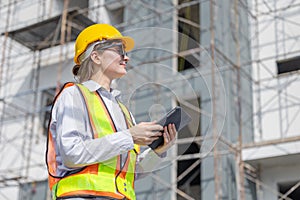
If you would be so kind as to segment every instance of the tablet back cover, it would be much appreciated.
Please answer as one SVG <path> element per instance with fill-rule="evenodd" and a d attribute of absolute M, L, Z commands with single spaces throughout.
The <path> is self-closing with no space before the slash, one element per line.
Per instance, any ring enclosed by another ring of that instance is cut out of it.
<path fill-rule="evenodd" d="M 171 110 L 161 119 L 157 121 L 157 123 L 163 126 L 167 126 L 167 125 L 172 123 L 175 124 L 176 130 L 179 131 L 184 127 L 192 120 L 189 114 L 186 113 L 181 107 L 177 106 Z M 160 136 L 159 139 L 156 140 L 152 142 L 149 146 L 150 148 L 155 149 L 159 146 L 163 144 L 164 141 L 163 136 Z"/>

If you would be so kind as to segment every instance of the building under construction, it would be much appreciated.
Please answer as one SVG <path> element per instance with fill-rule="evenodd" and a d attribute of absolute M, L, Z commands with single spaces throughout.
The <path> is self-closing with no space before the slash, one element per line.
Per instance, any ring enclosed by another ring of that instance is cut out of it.
<path fill-rule="evenodd" d="M 135 38 L 135 49 L 128 53 L 130 58 L 127 75 L 114 83 L 115 87 L 122 91 L 124 101 L 130 109 L 138 122 L 157 119 L 163 114 L 176 105 L 182 106 L 193 118 L 192 122 L 178 133 L 176 143 L 168 152 L 168 157 L 144 178 L 137 180 L 135 184 L 137 199 L 159 199 L 246 200 L 300 199 L 300 131 L 300 80 L 299 76 L 300 62 L 300 0 L 131 0 L 26 0 L 0 0 L 0 42 L 1 46 L 0 61 L 0 200 L 32 200 L 51 199 L 47 179 L 48 175 L 45 163 L 46 138 L 52 100 L 56 93 L 65 82 L 75 81 L 71 71 L 73 66 L 74 42 L 79 32 L 89 25 L 96 23 L 108 23 L 118 28 L 125 35 Z"/>

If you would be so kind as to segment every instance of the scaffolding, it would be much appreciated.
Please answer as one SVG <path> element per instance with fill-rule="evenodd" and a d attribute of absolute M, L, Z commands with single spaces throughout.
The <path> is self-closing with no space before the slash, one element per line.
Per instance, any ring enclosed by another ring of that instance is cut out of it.
<path fill-rule="evenodd" d="M 199 152 L 192 154 L 175 156 L 178 161 L 192 159 L 196 160 L 192 165 L 176 177 L 174 182 L 168 183 L 155 174 L 150 174 L 154 179 L 167 187 L 183 199 L 196 199 L 189 192 L 177 187 L 177 183 L 182 180 L 198 167 L 202 160 L 208 156 L 213 157 L 215 199 L 222 199 L 222 164 L 219 157 L 229 152 L 235 155 L 236 199 L 245 200 L 245 180 L 255 183 L 257 199 L 262 199 L 261 189 L 277 195 L 281 199 L 292 199 L 287 196 L 300 186 L 299 181 L 285 193 L 281 193 L 261 181 L 259 168 L 243 160 L 243 149 L 251 147 L 295 141 L 299 141 L 299 134 L 291 130 L 300 118 L 300 93 L 296 91 L 299 86 L 299 70 L 292 70 L 283 74 L 278 74 L 276 70 L 276 62 L 299 56 L 300 49 L 299 40 L 299 16 L 300 0 L 283 0 L 277 1 L 255 0 L 251 1 L 237 0 L 228 1 L 232 17 L 230 30 L 225 30 L 231 33 L 234 41 L 235 51 L 234 61 L 221 51 L 216 43 L 216 21 L 219 3 L 215 0 L 199 0 L 175 1 L 162 1 L 166 4 L 170 4 L 169 9 L 163 10 L 146 1 L 140 0 L 139 5 L 149 10 L 146 14 L 127 21 L 120 21 L 113 19 L 115 26 L 121 29 L 144 21 L 153 19 L 164 14 L 175 14 L 177 20 L 190 26 L 199 29 L 201 33 L 209 32 L 210 42 L 206 49 L 212 59 L 211 66 L 211 71 L 205 71 L 211 78 L 212 93 L 211 98 L 212 112 L 208 113 L 181 98 L 181 103 L 195 112 L 202 115 L 209 115 L 212 119 L 212 132 L 211 139 L 215 147 L 208 153 Z M 59 89 L 62 81 L 62 71 L 65 60 L 72 58 L 72 54 L 69 50 L 69 44 L 84 27 L 95 22 L 104 22 L 99 10 L 109 8 L 115 10 L 115 15 L 122 14 L 122 10 L 114 9 L 126 6 L 130 11 L 131 1 L 94 1 L 94 4 L 83 8 L 71 7 L 69 0 L 64 0 L 60 14 L 52 15 L 53 7 L 52 1 L 42 0 L 34 0 L 38 11 L 36 19 L 30 19 L 30 25 L 15 24 L 11 25 L 14 15 L 21 4 L 29 7 L 31 5 L 22 0 L 0 1 L 0 16 L 6 21 L 0 28 L 1 35 L 0 92 L 0 157 L 8 159 L 8 149 L 18 152 L 20 157 L 14 157 L 6 164 L 0 163 L 0 198 L 9 199 L 7 195 L 1 192 L 2 188 L 16 187 L 27 182 L 40 181 L 39 177 L 30 177 L 30 171 L 45 171 L 44 159 L 34 161 L 33 156 L 42 157 L 45 155 L 37 150 L 45 143 L 45 137 L 38 134 L 41 130 L 39 118 L 46 111 L 40 108 L 39 95 L 44 91 L 39 88 L 41 65 L 50 62 L 54 57 L 59 64 L 57 72 L 57 80 L 56 89 Z M 238 139 L 234 142 L 218 134 L 219 126 L 217 121 L 220 100 L 219 96 L 222 84 L 216 77 L 216 71 L 220 72 L 229 71 L 234 71 L 236 75 L 235 79 L 238 131 Z M 181 17 L 177 15 L 181 9 L 196 5 L 200 6 L 208 2 L 210 11 L 209 26 L 205 27 L 188 18 Z M 242 92 L 241 79 L 251 81 L 253 89 L 253 113 L 244 113 Z M 30 89 L 14 94 L 12 84 L 26 77 L 15 77 L 14 73 L 21 70 L 31 70 Z M 254 120 L 254 140 L 251 144 L 243 141 L 243 128 L 248 120 Z M 276 136 L 269 139 L 264 138 L 271 130 L 264 125 L 270 113 L 275 113 L 277 121 Z M 202 48 L 187 49 L 169 57 L 155 57 L 152 62 L 159 62 L 170 58 L 174 59 L 201 52 Z M 241 45 L 240 38 L 248 38 L 252 54 L 252 60 L 243 62 L 241 52 L 245 51 Z M 240 27 L 242 11 L 247 14 L 252 33 L 243 35 Z M 190 144 L 195 142 L 200 145 L 206 138 L 200 135 L 195 137 L 178 139 L 176 144 Z M 195 73 L 184 77 L 188 79 L 203 75 Z M 223 60 L 227 65 L 215 66 L 219 59 Z M 21 137 L 16 134 L 9 135 L 11 131 L 22 132 Z M 173 83 L 173 77 L 163 83 Z M 271 97 L 264 96 L 267 92 L 271 93 Z M 16 124 L 13 128 L 9 127 L 10 123 Z M 270 37 L 270 29 L 275 34 Z M 17 165 L 13 165 L 15 160 L 19 160 Z M 248 70 L 249 65 L 254 72 Z"/>

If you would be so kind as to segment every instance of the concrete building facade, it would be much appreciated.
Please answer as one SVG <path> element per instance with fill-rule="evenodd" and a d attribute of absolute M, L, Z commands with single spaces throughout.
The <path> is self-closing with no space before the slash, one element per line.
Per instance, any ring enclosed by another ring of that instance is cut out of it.
<path fill-rule="evenodd" d="M 217 199 L 298 199 L 299 180 L 297 173 L 299 166 L 299 133 L 299 76 L 298 19 L 299 1 L 223 0 L 164 0 L 160 1 L 108 0 L 88 1 L 52 0 L 3 0 L 0 5 L 0 15 L 4 23 L 0 24 L 1 39 L 0 70 L 0 144 L 2 161 L 0 165 L 0 199 L 51 199 L 47 186 L 47 171 L 44 161 L 47 125 L 52 100 L 56 92 L 64 82 L 75 81 L 71 74 L 74 41 L 79 32 L 85 27 L 94 23 L 108 23 L 117 27 L 123 34 L 133 37 L 136 43 L 134 50 L 128 53 L 130 60 L 127 75 L 115 82 L 114 86 L 121 90 L 123 100 L 130 109 L 138 122 L 158 119 L 174 106 L 179 105 L 193 117 L 192 122 L 178 134 L 177 142 L 168 152 L 168 156 L 144 178 L 136 181 L 137 199 L 200 199 L 204 200 Z"/>

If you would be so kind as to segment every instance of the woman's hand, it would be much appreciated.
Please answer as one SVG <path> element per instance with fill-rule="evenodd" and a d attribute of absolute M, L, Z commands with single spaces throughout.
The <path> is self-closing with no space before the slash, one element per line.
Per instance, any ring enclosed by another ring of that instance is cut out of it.
<path fill-rule="evenodd" d="M 156 140 L 162 135 L 162 131 L 164 130 L 162 126 L 158 124 L 157 125 L 155 121 L 153 122 L 142 122 L 130 128 L 129 131 L 131 133 L 134 143 L 140 145 L 147 145 L 151 144 L 154 140 Z"/>
<path fill-rule="evenodd" d="M 164 127 L 164 131 L 163 135 L 164 139 L 164 144 L 160 146 L 154 150 L 158 155 L 161 155 L 169 149 L 174 143 L 176 138 L 176 134 L 177 134 L 176 128 L 174 124 L 169 124 L 169 125 Z"/>

